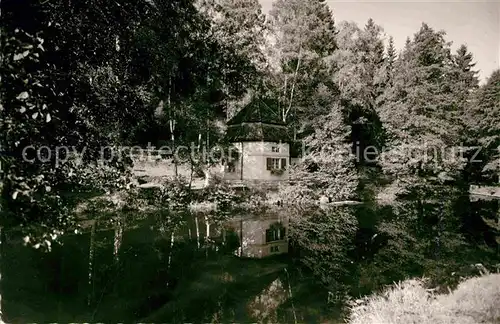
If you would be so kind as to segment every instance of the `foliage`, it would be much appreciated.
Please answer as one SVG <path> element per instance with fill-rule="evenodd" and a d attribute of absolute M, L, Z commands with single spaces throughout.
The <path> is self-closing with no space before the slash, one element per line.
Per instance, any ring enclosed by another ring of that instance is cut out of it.
<path fill-rule="evenodd" d="M 200 5 L 201 11 L 205 13 L 210 18 L 212 32 L 215 38 L 222 44 L 235 51 L 238 56 L 244 58 L 240 63 L 246 65 L 238 72 L 245 75 L 248 86 L 254 86 L 256 82 L 255 78 L 259 76 L 257 72 L 263 72 L 265 68 L 265 62 L 262 50 L 264 39 L 265 26 L 264 24 L 265 18 L 261 11 L 261 6 L 259 2 L 255 0 L 203 0 Z M 226 69 L 227 76 L 229 77 L 231 72 Z"/>
<path fill-rule="evenodd" d="M 324 195 L 328 197 L 333 201 L 347 200 L 355 197 L 358 184 L 358 178 L 354 163 L 355 158 L 351 152 L 351 147 L 348 143 L 348 138 L 350 131 L 350 127 L 345 124 L 341 108 L 336 102 L 330 105 L 330 112 L 327 116 L 317 117 L 318 128 L 315 132 L 304 139 L 304 143 L 308 150 L 299 163 L 290 170 L 292 179 L 296 181 L 297 190 L 303 191 L 303 193 L 315 191 L 317 195 Z M 318 101 L 329 102 L 328 93 L 319 95 Z"/>
<path fill-rule="evenodd" d="M 480 144 L 484 160 L 480 165 L 483 169 L 484 173 L 486 179 L 494 177 L 500 170 L 500 131 L 499 127 L 500 123 L 500 69 L 493 72 L 486 82 L 473 96 L 465 116 L 469 133 L 469 142 L 473 144 Z"/>
<path fill-rule="evenodd" d="M 211 185 L 203 189 L 199 196 L 202 201 L 208 201 L 212 202 L 216 204 L 218 209 L 223 212 L 228 212 L 239 204 L 243 202 L 243 195 L 239 194 L 232 188 L 229 185 L 222 182 L 218 182 Z"/>
<path fill-rule="evenodd" d="M 292 180 L 289 184 L 279 186 L 279 196 L 282 201 L 286 204 L 292 204 L 296 206 L 315 204 L 319 199 L 319 194 L 315 190 L 308 187 L 304 182 L 298 181 L 297 182 Z M 291 172 L 294 172 L 294 168 L 291 169 Z"/>
<path fill-rule="evenodd" d="M 192 1 L 143 1 L 116 3 L 89 0 L 79 3 L 8 1 L 2 3 L 2 60 L 2 107 L 1 111 L 2 149 L 14 157 L 3 164 L 2 184 L 3 210 L 9 211 L 3 222 L 11 226 L 34 224 L 62 229 L 74 220 L 67 214 L 72 202 L 64 199 L 66 190 L 77 191 L 89 187 L 107 192 L 129 188 L 127 168 L 131 161 L 120 158 L 118 146 L 135 142 L 140 137 L 151 138 L 151 132 L 167 133 L 174 144 L 180 129 L 188 129 L 182 134 L 180 143 L 200 139 L 201 129 L 206 128 L 206 144 L 220 136 L 221 130 L 212 120 L 219 113 L 220 92 L 234 93 L 245 76 L 234 72 L 228 81 L 224 68 L 238 70 L 237 65 L 246 59 L 231 54 L 231 49 L 220 50 L 221 42 L 210 33 L 210 22 L 197 9 Z M 48 146 L 47 156 L 34 156 L 41 146 Z M 24 148 L 33 148 L 23 159 Z M 170 135 L 161 128 L 170 125 Z M 161 114 L 154 114 L 159 105 Z M 69 150 L 56 151 L 62 146 Z"/>
<path fill-rule="evenodd" d="M 405 48 L 395 63 L 392 86 L 387 87 L 383 95 L 383 104 L 377 109 L 386 134 L 386 147 L 379 157 L 379 163 L 383 170 L 400 190 L 399 195 L 409 195 L 415 199 L 423 199 L 428 192 L 432 193 L 440 185 L 458 180 L 465 165 L 464 153 L 460 141 L 460 135 L 463 128 L 460 122 L 465 102 L 463 96 L 458 96 L 465 91 L 463 87 L 458 87 L 458 79 L 463 75 L 458 73 L 450 49 L 450 44 L 444 39 L 445 33 L 435 31 L 424 23 L 420 30 L 414 35 L 413 40 L 407 42 Z"/>
<path fill-rule="evenodd" d="M 377 112 L 382 100 L 382 94 L 388 81 L 390 64 L 384 56 L 384 48 L 382 36 L 383 30 L 370 18 L 363 30 L 353 23 L 343 22 L 339 27 L 337 38 L 338 47 L 333 56 L 336 68 L 333 74 L 333 78 L 339 90 L 339 97 L 346 121 L 352 128 L 349 138 L 358 151 L 357 156 L 359 165 L 367 160 L 363 153 L 367 147 L 373 146 L 378 149 L 382 144 L 383 133 Z"/>
<path fill-rule="evenodd" d="M 349 275 L 349 269 L 352 262 L 348 255 L 353 246 L 353 242 L 357 227 L 357 221 L 354 215 L 349 209 L 337 208 L 322 210 L 308 210 L 305 217 L 302 213 L 297 217 L 291 217 L 290 222 L 290 238 L 293 246 L 299 247 L 300 255 L 299 260 L 331 291 L 343 291 L 343 285 Z"/>
<path fill-rule="evenodd" d="M 68 214 L 72 203 L 65 194 L 68 187 L 76 188 L 86 185 L 109 189 L 128 183 L 126 176 L 121 183 L 113 173 L 117 170 L 123 171 L 128 162 L 107 156 L 103 161 L 104 169 L 98 165 L 102 147 L 115 145 L 135 110 L 143 108 L 147 97 L 142 94 L 141 89 L 132 87 L 124 68 L 129 60 L 128 43 L 119 41 L 127 38 L 137 22 L 131 12 L 141 12 L 145 7 L 144 3 L 103 5 L 87 2 L 77 5 L 47 2 L 6 1 L 2 3 L 2 51 L 3 55 L 2 74 L 2 107 L 1 112 L 2 148 L 14 157 L 2 166 L 4 226 L 23 226 L 27 234 L 33 235 L 29 242 L 36 244 L 48 229 L 63 231 L 76 221 Z M 102 176 L 87 178 L 91 168 L 98 168 Z M 102 34 L 101 29 L 103 25 L 108 27 L 108 32 Z M 127 100 L 127 109 L 123 109 L 123 101 Z M 44 152 L 38 150 L 43 146 L 48 147 Z M 68 149 L 58 151 L 61 146 Z"/>
<path fill-rule="evenodd" d="M 309 111 L 311 93 L 322 84 L 333 90 L 333 84 L 329 80 L 329 74 L 331 67 L 328 58 L 336 48 L 335 29 L 332 13 L 324 1 L 301 1 L 297 0 L 289 1 L 279 0 L 273 3 L 273 7 L 269 15 L 269 35 L 268 50 L 270 58 L 270 65 L 275 76 L 273 80 L 275 83 L 274 88 L 276 92 L 274 96 L 279 99 L 281 104 L 280 115 L 284 121 L 293 123 L 293 126 L 297 131 L 306 126 L 309 118 L 314 115 L 317 111 Z"/>
<path fill-rule="evenodd" d="M 384 64 L 384 49 L 381 34 L 383 30 L 370 19 L 363 30 L 353 23 L 343 22 L 339 29 L 339 33 L 337 37 L 338 49 L 335 53 L 333 58 L 335 61 L 338 69 L 335 74 L 335 80 L 338 85 L 340 92 L 341 100 L 352 107 L 351 114 L 358 114 L 365 112 L 361 116 L 351 117 L 352 121 L 373 111 L 376 105 L 377 97 L 380 96 L 384 80 L 383 70 Z M 361 109 L 359 112 L 353 109 Z"/>

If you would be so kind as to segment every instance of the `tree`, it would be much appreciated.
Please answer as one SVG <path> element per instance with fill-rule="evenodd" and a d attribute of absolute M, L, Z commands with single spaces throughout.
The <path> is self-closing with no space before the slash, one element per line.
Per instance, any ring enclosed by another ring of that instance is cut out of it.
<path fill-rule="evenodd" d="M 385 90 L 384 103 L 378 108 L 387 136 L 386 149 L 380 154 L 379 162 L 390 184 L 384 189 L 395 193 L 395 200 L 390 203 L 396 215 L 383 218 L 378 230 L 388 237 L 389 243 L 379 256 L 386 259 L 395 258 L 389 254 L 396 253 L 405 264 L 404 268 L 411 268 L 417 273 L 439 264 L 439 257 L 445 254 L 454 253 L 462 247 L 463 239 L 460 233 L 461 220 L 459 215 L 453 208 L 455 198 L 461 194 L 454 185 L 458 183 L 465 164 L 460 145 L 460 135 L 463 129 L 459 121 L 463 112 L 463 102 L 459 95 L 462 89 L 456 85 L 455 63 L 444 32 L 437 32 L 424 23 L 420 29 L 406 46 L 394 64 L 394 76 L 392 85 Z M 416 254 L 403 252 L 411 245 L 420 251 Z M 434 261 L 428 263 L 421 255 Z"/>
<path fill-rule="evenodd" d="M 491 75 L 486 82 L 477 92 L 473 97 L 467 110 L 466 118 L 470 136 L 477 139 L 483 153 L 484 161 L 481 166 L 487 178 L 494 179 L 500 173 L 500 79 L 500 70 L 496 70 Z"/>
<path fill-rule="evenodd" d="M 330 107 L 330 112 L 326 115 L 318 116 L 315 121 L 316 131 L 303 140 L 303 145 L 306 149 L 301 161 L 292 170 L 292 179 L 297 182 L 293 191 L 308 196 L 309 200 L 316 199 L 323 195 L 334 201 L 340 201 L 355 198 L 357 193 L 358 179 L 355 167 L 355 157 L 352 153 L 349 141 L 350 131 L 350 126 L 345 123 L 344 115 L 339 104 L 332 96 L 327 87 L 320 87 L 315 96 L 315 105 Z M 292 193 L 292 197 L 298 195 Z"/>
<path fill-rule="evenodd" d="M 293 122 L 294 129 L 304 128 L 304 124 L 311 115 L 308 110 L 310 96 L 322 84 L 334 90 L 334 86 L 329 79 L 330 71 L 332 67 L 328 58 L 331 56 L 336 47 L 334 19 L 330 10 L 324 1 L 303 1 L 295 0 L 291 1 L 277 0 L 274 4 L 269 16 L 270 41 L 268 46 L 272 47 L 272 55 L 275 63 L 274 70 L 278 76 L 280 92 L 276 96 L 280 98 L 281 104 L 280 113 L 284 121 Z"/>
<path fill-rule="evenodd" d="M 461 45 L 453 57 L 453 69 L 449 77 L 454 79 L 454 87 L 457 98 L 457 103 L 458 107 L 456 111 L 457 116 L 455 117 L 458 123 L 464 128 L 467 121 L 462 119 L 467 115 L 466 112 L 470 104 L 470 100 L 474 92 L 478 90 L 479 80 L 477 74 L 478 72 L 474 70 L 475 63 L 473 61 L 473 55 L 470 53 L 465 45 Z M 462 140 L 467 140 L 466 136 L 462 136 Z"/>
<path fill-rule="evenodd" d="M 471 161 L 476 153 L 476 149 L 471 149 L 479 144 L 476 137 L 468 126 L 471 120 L 469 117 L 471 112 L 469 107 L 471 106 L 471 101 L 478 89 L 479 80 L 477 75 L 477 71 L 474 70 L 475 63 L 473 61 L 473 55 L 470 53 L 465 45 L 461 45 L 452 58 L 453 60 L 449 77 L 454 83 L 453 87 L 455 91 L 456 100 L 457 104 L 457 108 L 454 112 L 455 123 L 463 129 L 460 135 L 461 140 L 465 145 L 464 150 L 467 161 Z M 464 182 L 472 181 L 481 171 L 482 167 L 476 162 L 470 163 L 468 162 L 464 169 L 463 176 Z"/>
<path fill-rule="evenodd" d="M 381 144 L 378 138 L 380 134 L 380 124 L 376 113 L 386 80 L 385 72 L 385 65 L 383 41 L 381 37 L 382 29 L 370 19 L 363 30 L 353 23 L 343 23 L 340 27 L 337 37 L 338 49 L 333 56 L 338 69 L 334 72 L 334 79 L 338 86 L 341 103 L 345 108 L 346 116 L 352 128 L 351 141 L 363 152 L 366 146 Z"/>
<path fill-rule="evenodd" d="M 441 182 L 445 177 L 457 176 L 463 165 L 463 160 L 456 154 L 460 153 L 457 147 L 459 143 L 460 126 L 455 123 L 459 105 L 453 80 L 449 77 L 452 66 L 452 60 L 449 45 L 444 39 L 444 32 L 436 32 L 424 23 L 419 32 L 415 34 L 413 41 L 408 44 L 396 63 L 394 85 L 388 88 L 384 94 L 385 104 L 379 108 L 379 115 L 389 136 L 388 149 L 382 156 L 381 163 L 386 172 L 396 177 L 401 183 L 405 182 L 407 188 L 418 187 L 419 180 L 425 180 Z"/>
<path fill-rule="evenodd" d="M 222 75 L 221 84 L 225 97 L 225 108 L 227 117 L 231 117 L 240 106 L 240 98 L 244 94 L 262 90 L 262 77 L 266 72 L 267 66 L 263 52 L 265 25 L 265 17 L 262 13 L 260 3 L 256 0 L 201 0 L 197 5 L 211 23 L 210 32 L 212 36 L 222 47 L 222 56 L 232 60 L 226 60 L 228 64 L 222 65 L 221 70 Z"/>
<path fill-rule="evenodd" d="M 395 62 L 397 58 L 396 49 L 395 50 L 394 40 L 392 36 L 390 36 L 386 50 L 385 68 L 386 72 L 386 81 L 385 81 L 387 85 L 391 86 L 393 81 L 394 67 Z"/>
<path fill-rule="evenodd" d="M 346 282 L 353 275 L 349 271 L 352 263 L 349 257 L 349 253 L 353 247 L 353 244 L 358 224 L 353 211 L 345 207 L 338 208 L 328 208 L 324 210 L 309 211 L 304 214 L 303 212 L 298 215 L 292 214 L 290 221 L 290 234 L 291 244 L 299 247 L 301 252 L 300 262 L 312 271 L 315 277 L 319 279 L 321 283 L 325 285 L 330 292 L 338 294 L 345 293 Z"/>
<path fill-rule="evenodd" d="M 468 95 L 470 91 L 478 88 L 479 83 L 478 76 L 477 77 L 478 72 L 474 70 L 476 64 L 473 60 L 473 54 L 469 52 L 467 46 L 462 44 L 456 52 L 453 58 L 455 66 L 460 73 L 458 77 L 460 84 L 464 89 L 465 95 Z"/>
<path fill-rule="evenodd" d="M 265 17 L 262 13 L 260 3 L 255 0 L 209 0 L 200 2 L 200 10 L 206 14 L 211 21 L 212 31 L 215 38 L 221 43 L 236 51 L 237 54 L 245 58 L 256 67 L 256 70 L 261 71 L 265 69 L 265 63 L 262 51 L 262 47 L 264 43 L 265 21 Z"/>
<path fill-rule="evenodd" d="M 160 102 L 166 107 L 165 115 L 172 126 L 183 116 L 183 102 L 191 103 L 211 95 L 219 87 L 221 71 L 226 62 L 219 49 L 219 44 L 210 37 L 208 23 L 190 1 L 142 1 L 111 3 L 94 0 L 82 2 L 61 3 L 14 1 L 2 2 L 2 74 L 2 107 L 1 113 L 2 148 L 14 157 L 3 164 L 2 185 L 2 208 L 7 212 L 3 220 L 5 226 L 23 226 L 24 233 L 35 235 L 28 240 L 36 246 L 42 241 L 48 248 L 51 240 L 63 232 L 76 226 L 71 209 L 81 192 L 90 189 L 104 192 L 123 189 L 128 183 L 128 159 L 122 159 L 118 147 L 126 141 L 134 141 L 134 137 L 127 134 L 132 129 L 139 130 L 154 119 L 154 111 Z M 197 109 L 200 105 L 187 105 Z"/>
<path fill-rule="evenodd" d="M 138 21 L 137 16 L 145 10 L 147 4 L 140 2 L 118 4 L 107 4 L 91 1 L 75 4 L 22 1 L 3 1 L 2 6 L 2 95 L 1 125 L 2 133 L 2 148 L 13 156 L 4 166 L 2 177 L 2 207 L 4 211 L 3 226 L 13 226 L 22 225 L 24 233 L 32 236 L 25 239 L 36 246 L 50 247 L 50 242 L 67 229 L 75 226 L 75 221 L 70 212 L 72 199 L 68 198 L 68 192 L 89 185 L 97 189 L 109 189 L 125 186 L 127 180 L 123 171 L 127 161 L 119 160 L 112 150 L 134 112 L 143 108 L 147 100 L 141 93 L 140 88 L 131 86 L 125 68 L 128 63 L 128 39 Z M 111 149 L 102 157 L 104 147 Z M 104 164 L 98 167 L 97 160 Z"/>

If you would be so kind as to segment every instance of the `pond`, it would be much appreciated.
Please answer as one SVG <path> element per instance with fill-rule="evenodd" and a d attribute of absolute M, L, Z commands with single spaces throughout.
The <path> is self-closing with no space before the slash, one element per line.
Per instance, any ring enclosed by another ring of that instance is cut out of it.
<path fill-rule="evenodd" d="M 341 207 L 324 210 L 300 210 L 287 208 L 240 212 L 232 215 L 226 221 L 207 225 L 203 215 L 186 215 L 183 225 L 173 234 L 162 225 L 150 220 L 120 232 L 120 244 L 116 254 L 116 230 L 99 230 L 65 237 L 61 246 L 54 246 L 51 252 L 45 253 L 22 246 L 6 233 L 7 240 L 2 243 L 2 312 L 6 323 L 43 322 L 149 322 L 190 323 L 263 322 L 268 323 L 343 322 L 341 307 L 335 303 L 337 295 L 334 288 L 339 281 L 352 288 L 350 293 L 361 294 L 388 282 L 362 283 L 372 278 L 368 270 L 372 265 L 373 254 L 367 246 L 367 242 L 373 241 L 374 216 L 378 211 L 365 207 Z M 480 213 L 494 215 L 497 205 L 476 203 L 469 210 L 472 216 Z M 339 247 L 345 243 L 337 238 L 348 232 L 352 226 L 356 226 L 352 246 L 348 244 L 344 250 Z M 402 274 L 415 275 L 409 266 Z M 401 274 L 397 273 L 387 279 L 392 280 Z M 352 224 L 344 219 L 355 219 Z"/>

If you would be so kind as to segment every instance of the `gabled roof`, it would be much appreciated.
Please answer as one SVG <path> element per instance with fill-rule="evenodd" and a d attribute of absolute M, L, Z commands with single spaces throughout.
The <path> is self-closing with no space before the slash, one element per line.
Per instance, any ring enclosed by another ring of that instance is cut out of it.
<path fill-rule="evenodd" d="M 255 141 L 284 142 L 289 142 L 291 137 L 285 123 L 281 119 L 279 115 L 277 106 L 273 104 L 270 100 L 255 99 L 241 110 L 227 123 L 228 127 L 226 137 L 228 141 L 232 142 Z"/>
<path fill-rule="evenodd" d="M 234 125 L 244 123 L 257 123 L 259 122 L 269 124 L 281 125 L 286 126 L 280 117 L 277 105 L 270 100 L 262 99 L 254 99 L 234 116 L 231 120 L 228 121 L 227 125 Z"/>

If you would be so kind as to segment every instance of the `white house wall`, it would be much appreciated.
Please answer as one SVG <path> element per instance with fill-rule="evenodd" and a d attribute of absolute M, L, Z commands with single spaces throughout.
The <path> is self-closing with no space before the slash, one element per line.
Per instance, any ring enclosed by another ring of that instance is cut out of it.
<path fill-rule="evenodd" d="M 258 142 L 233 143 L 242 154 L 243 162 L 243 179 L 242 179 L 241 164 L 242 166 L 241 160 L 235 162 L 235 172 L 226 172 L 225 179 L 229 180 L 263 180 L 267 181 L 288 179 L 288 169 L 290 165 L 290 147 L 288 143 Z M 287 161 L 287 166 L 282 175 L 273 175 L 270 170 L 267 170 L 267 158 L 285 158 Z M 273 152 L 271 147 L 280 147 L 279 152 Z"/>

